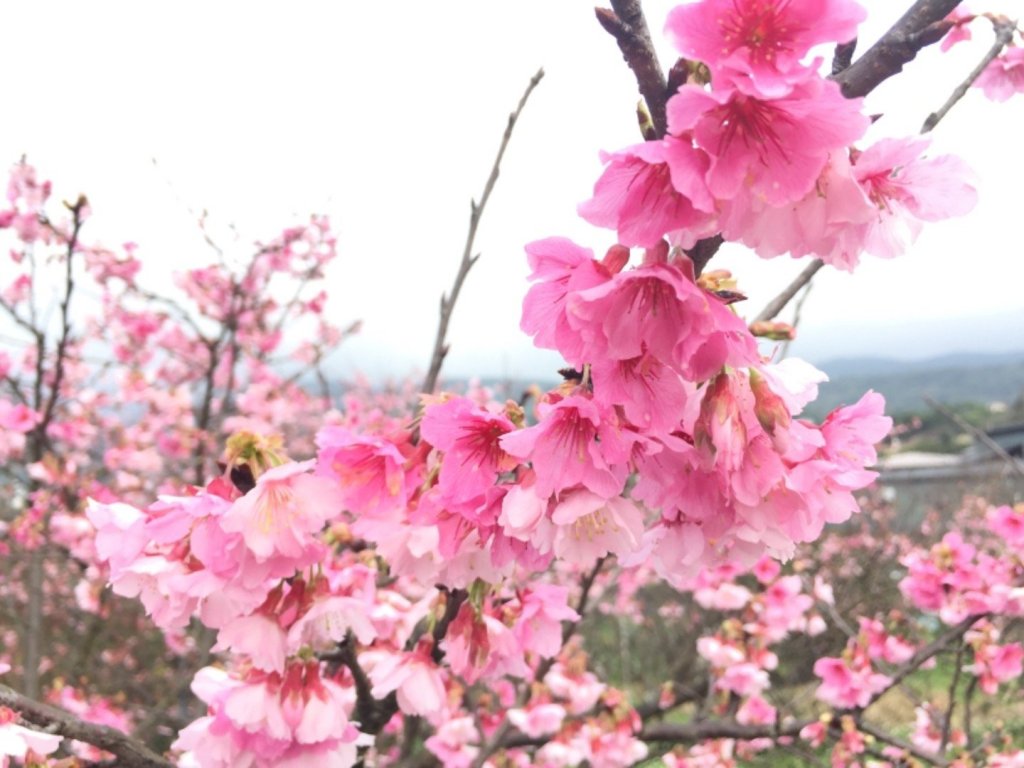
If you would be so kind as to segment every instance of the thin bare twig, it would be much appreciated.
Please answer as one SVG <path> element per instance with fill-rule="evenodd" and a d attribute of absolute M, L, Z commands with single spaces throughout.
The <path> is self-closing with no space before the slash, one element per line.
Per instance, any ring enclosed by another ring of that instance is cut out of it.
<path fill-rule="evenodd" d="M 994 23 L 994 27 L 996 38 L 992 46 L 979 63 L 971 72 L 964 81 L 955 88 L 950 96 L 940 109 L 928 116 L 923 125 L 920 133 L 928 133 L 936 126 L 967 92 L 988 66 L 1003 50 L 1011 41 L 1017 26 L 1015 22 L 1003 19 Z"/>
<path fill-rule="evenodd" d="M 958 646 L 957 650 L 954 670 L 948 693 L 949 700 L 942 724 L 942 728 L 940 745 L 938 751 L 942 755 L 945 751 L 950 739 L 953 714 L 955 709 L 956 697 L 956 692 L 962 672 L 963 657 L 965 649 L 965 643 L 961 642 Z"/>
<path fill-rule="evenodd" d="M 780 353 L 779 358 L 784 359 L 787 357 L 790 346 L 802 319 L 802 312 L 806 302 L 813 287 L 813 282 L 809 281 L 796 303 L 794 309 L 793 319 L 791 324 L 794 334 L 783 343 Z"/>
<path fill-rule="evenodd" d="M 787 287 L 768 303 L 756 317 L 753 322 L 769 321 L 775 318 L 804 286 L 810 283 L 813 278 L 824 265 L 823 261 L 815 258 Z"/>
<path fill-rule="evenodd" d="M 51 733 L 59 734 L 64 737 L 88 743 L 116 755 L 118 759 L 117 765 L 127 768 L 172 768 L 173 763 L 154 752 L 143 744 L 113 728 L 85 722 L 62 710 L 29 698 L 4 685 L 0 685 L 0 704 L 18 712 L 25 723 Z"/>
<path fill-rule="evenodd" d="M 499 149 L 479 202 L 471 200 L 469 227 L 459 268 L 450 292 L 441 296 L 439 323 L 429 368 L 421 388 L 421 392 L 430 393 L 434 391 L 444 361 L 449 351 L 446 339 L 448 327 L 454 307 L 464 282 L 470 270 L 481 254 L 473 255 L 473 248 L 476 234 L 483 212 L 500 173 L 500 165 L 517 121 L 531 94 L 544 76 L 544 72 L 541 68 L 531 79 L 516 108 L 509 116 Z"/>

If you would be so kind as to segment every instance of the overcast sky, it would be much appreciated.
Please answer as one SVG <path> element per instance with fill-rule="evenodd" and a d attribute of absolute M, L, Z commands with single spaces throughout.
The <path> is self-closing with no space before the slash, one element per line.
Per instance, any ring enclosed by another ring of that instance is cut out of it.
<path fill-rule="evenodd" d="M 516 131 L 476 245 L 483 255 L 467 283 L 451 329 L 450 374 L 543 375 L 559 365 L 556 357 L 535 352 L 517 327 L 527 270 L 521 246 L 535 238 L 564 234 L 600 251 L 614 238 L 576 219 L 575 210 L 601 171 L 597 153 L 637 142 L 635 84 L 610 37 L 600 29 L 586 0 L 486 0 L 339 2 L 40 2 L 7 4 L 0 40 L 5 120 L 0 125 L 0 160 L 11 163 L 25 153 L 65 198 L 87 192 L 95 214 L 86 233 L 110 245 L 137 241 L 149 281 L 160 285 L 170 270 L 198 264 L 209 256 L 189 212 L 207 209 L 224 245 L 243 253 L 249 241 L 268 238 L 316 211 L 329 214 L 339 234 L 340 259 L 331 273 L 331 316 L 341 324 L 362 317 L 365 330 L 337 356 L 343 369 L 399 375 L 427 366 L 439 295 L 450 283 L 462 249 L 470 198 L 481 190 L 508 114 L 538 66 L 547 71 Z M 816 360 L 871 353 L 916 358 L 950 351 L 1024 349 L 1024 248 L 1021 241 L 1024 97 L 995 105 L 973 90 L 936 131 L 932 153 L 956 151 L 977 171 L 982 202 L 969 218 L 930 226 L 911 253 L 892 263 L 868 258 L 852 277 L 828 269 L 816 280 L 794 352 Z M 869 98 L 868 112 L 884 114 L 872 130 L 875 137 L 912 134 L 991 45 L 991 28 L 976 22 L 975 41 L 943 55 L 931 50 Z M 738 249 L 725 249 L 712 264 L 737 273 L 752 315 L 802 268 L 793 259 L 761 260 Z M 910 1 L 868 0 L 870 19 L 860 38 L 871 42 Z M 645 7 L 658 43 L 670 1 L 647 0 Z M 1020 9 L 1014 0 L 975 1 L 974 10 Z M 661 45 L 663 65 L 672 62 L 670 49 Z M 243 236 L 234 244 L 230 224 Z"/>

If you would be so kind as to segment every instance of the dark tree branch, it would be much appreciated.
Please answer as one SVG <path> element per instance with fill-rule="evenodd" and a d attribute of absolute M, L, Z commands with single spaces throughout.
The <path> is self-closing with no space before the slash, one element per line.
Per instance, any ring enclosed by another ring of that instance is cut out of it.
<path fill-rule="evenodd" d="M 994 23 L 996 38 L 992 46 L 979 63 L 972 71 L 963 82 L 958 85 L 940 109 L 928 116 L 923 125 L 920 133 L 928 133 L 936 126 L 967 92 L 988 66 L 1003 50 L 1011 41 L 1016 28 L 1016 24 L 1004 19 Z"/>
<path fill-rule="evenodd" d="M 819 259 L 814 259 L 788 286 L 766 305 L 756 317 L 753 322 L 761 322 L 773 320 L 803 287 L 808 284 L 825 264 Z"/>
<path fill-rule="evenodd" d="M 956 702 L 956 693 L 962 671 L 963 657 L 966 645 L 962 641 L 958 646 L 953 674 L 948 693 L 949 702 L 942 723 L 942 734 L 938 752 L 941 754 L 945 752 L 950 739 L 952 725 L 952 721 Z"/>
<path fill-rule="evenodd" d="M 833 78 L 841 87 L 843 95 L 849 98 L 865 96 L 888 78 L 902 71 L 903 66 L 913 60 L 921 49 L 940 40 L 949 29 L 949 25 L 940 22 L 960 4 L 961 0 L 917 0 L 911 8 L 861 57 Z"/>
<path fill-rule="evenodd" d="M 699 277 L 708 263 L 724 243 L 724 238 L 719 234 L 698 241 L 693 248 L 686 251 L 687 256 L 692 260 L 695 276 Z"/>
<path fill-rule="evenodd" d="M 930 765 L 937 766 L 944 768 L 950 764 L 948 760 L 941 756 L 918 748 L 912 744 L 889 734 L 872 724 L 858 721 L 857 726 L 858 730 L 875 738 L 876 740 L 895 747 L 920 760 Z"/>
<path fill-rule="evenodd" d="M 438 378 L 449 348 L 446 341 L 447 332 L 452 313 L 462 287 L 470 270 L 481 254 L 473 255 L 473 248 L 477 229 L 485 207 L 499 176 L 501 163 L 516 123 L 532 92 L 544 76 L 544 72 L 541 68 L 531 79 L 514 112 L 509 115 L 506 128 L 496 157 L 479 202 L 472 200 L 468 232 L 460 265 L 450 292 L 441 297 L 439 322 L 428 372 L 421 387 L 421 392 L 432 393 L 436 387 Z"/>
<path fill-rule="evenodd" d="M 62 710 L 29 698 L 4 685 L 0 685 L 0 704 L 18 712 L 24 722 L 46 732 L 58 734 L 64 737 L 88 743 L 117 756 L 117 765 L 126 768 L 173 768 L 173 763 L 149 749 L 143 744 L 115 729 L 85 722 Z"/>
<path fill-rule="evenodd" d="M 667 132 L 666 102 L 669 96 L 666 79 L 658 59 L 646 21 L 640 0 L 610 0 L 613 9 L 596 8 L 595 12 L 600 25 L 614 37 L 626 62 L 633 73 L 651 116 L 657 138 L 663 137 Z"/>
<path fill-rule="evenodd" d="M 841 43 L 837 44 L 834 50 L 833 59 L 831 67 L 831 73 L 833 78 L 850 67 L 858 42 L 857 38 L 854 39 L 846 43 Z"/>

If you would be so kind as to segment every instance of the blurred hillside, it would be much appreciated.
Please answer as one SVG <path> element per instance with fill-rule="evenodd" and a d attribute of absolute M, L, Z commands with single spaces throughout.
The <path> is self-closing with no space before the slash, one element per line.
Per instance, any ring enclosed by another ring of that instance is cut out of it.
<path fill-rule="evenodd" d="M 907 361 L 868 357 L 831 360 L 818 366 L 829 375 L 830 381 L 820 386 L 819 399 L 808 407 L 807 416 L 820 418 L 836 406 L 855 402 L 867 389 L 873 389 L 885 395 L 888 413 L 897 416 L 928 411 L 923 399 L 926 395 L 946 405 L 977 404 L 987 406 L 995 414 L 1015 410 L 1024 403 L 1024 350 L 1010 353 L 959 353 L 915 361 Z"/>

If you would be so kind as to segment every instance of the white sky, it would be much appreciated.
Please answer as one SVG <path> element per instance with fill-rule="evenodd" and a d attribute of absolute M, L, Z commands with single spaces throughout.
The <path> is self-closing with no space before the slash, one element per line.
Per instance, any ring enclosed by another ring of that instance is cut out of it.
<path fill-rule="evenodd" d="M 7 3 L 0 39 L 5 119 L 0 124 L 0 162 L 14 162 L 24 152 L 66 199 L 86 191 L 96 214 L 86 233 L 110 245 L 135 240 L 153 285 L 166 281 L 167 271 L 197 264 L 209 256 L 189 211 L 207 209 L 226 246 L 240 249 L 316 212 L 329 213 L 339 234 L 340 259 L 331 275 L 331 316 L 343 324 L 362 317 L 365 330 L 337 356 L 344 369 L 398 375 L 427 366 L 440 294 L 450 284 L 461 252 L 470 197 L 480 193 L 507 117 L 531 75 L 542 65 L 547 73 L 519 124 L 476 244 L 484 255 L 470 276 L 450 330 L 449 374 L 544 375 L 559 365 L 556 356 L 537 353 L 517 327 L 527 271 L 522 244 L 560 233 L 602 252 L 613 234 L 591 228 L 574 216 L 601 170 L 596 153 L 637 142 L 635 85 L 611 38 L 598 27 L 587 0 L 492 0 L 321 2 L 41 2 Z M 971 217 L 927 229 L 913 251 L 894 263 L 868 259 L 853 277 L 827 270 L 815 283 L 794 352 L 818 360 L 869 352 L 917 358 L 949 351 L 1024 349 L 1024 257 L 1020 225 L 1024 95 L 1000 106 L 973 90 L 936 131 L 933 152 L 956 151 L 978 171 L 982 201 Z M 927 51 L 905 76 L 883 85 L 869 101 L 868 111 L 886 113 L 874 130 L 876 136 L 913 134 L 992 42 L 989 28 L 978 22 L 974 42 L 944 55 Z M 751 316 L 803 266 L 787 258 L 765 262 L 736 250 L 716 256 L 713 267 L 734 269 L 748 295 Z M 910 1 L 866 0 L 872 16 L 861 36 L 864 49 Z M 658 43 L 669 0 L 646 0 L 645 7 Z M 975 10 L 1013 10 L 1015 0 L 974 1 Z M 243 237 L 232 246 L 228 225 L 235 225 Z M 672 63 L 670 49 L 662 45 L 662 64 Z"/>

